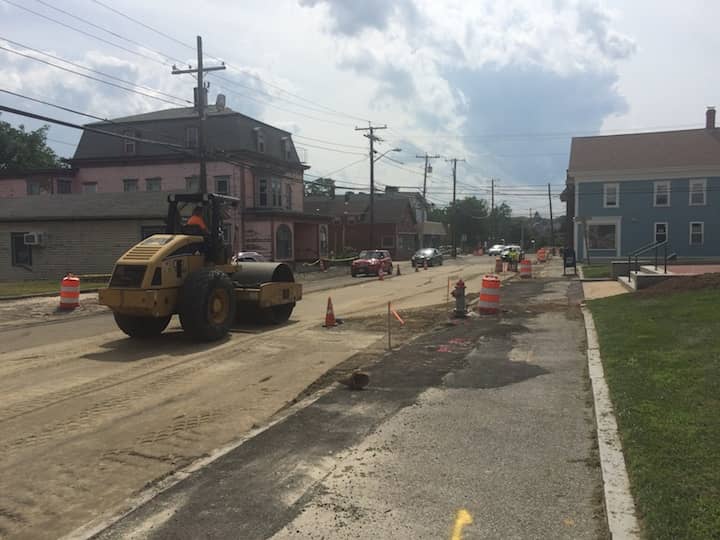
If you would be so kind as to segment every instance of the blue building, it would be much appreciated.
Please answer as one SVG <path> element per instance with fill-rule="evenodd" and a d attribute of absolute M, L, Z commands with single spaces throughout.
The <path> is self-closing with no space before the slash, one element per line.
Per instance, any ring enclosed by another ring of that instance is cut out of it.
<path fill-rule="evenodd" d="M 667 241 L 668 253 L 675 253 L 681 259 L 720 257 L 720 129 L 715 128 L 715 109 L 711 107 L 706 111 L 706 127 L 701 129 L 573 138 L 567 175 L 567 187 L 562 197 L 567 205 L 568 227 L 570 242 L 580 260 L 589 252 L 591 259 L 608 259 L 621 257 L 651 243 Z"/>

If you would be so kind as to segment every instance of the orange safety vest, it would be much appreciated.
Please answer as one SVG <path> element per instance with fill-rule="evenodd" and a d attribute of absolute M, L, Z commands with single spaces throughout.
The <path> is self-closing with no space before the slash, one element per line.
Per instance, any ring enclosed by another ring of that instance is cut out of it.
<path fill-rule="evenodd" d="M 195 225 L 200 227 L 203 231 L 207 231 L 207 227 L 202 216 L 196 215 L 191 215 L 187 222 L 187 225 Z"/>

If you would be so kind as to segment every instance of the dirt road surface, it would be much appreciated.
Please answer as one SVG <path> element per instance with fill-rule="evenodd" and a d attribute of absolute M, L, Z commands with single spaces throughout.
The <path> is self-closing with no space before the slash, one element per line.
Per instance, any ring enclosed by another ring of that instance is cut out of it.
<path fill-rule="evenodd" d="M 463 277 L 470 293 L 479 290 L 481 276 L 489 269 L 489 258 L 482 257 L 381 281 L 366 278 L 354 286 L 307 294 L 297 307 L 289 324 L 275 328 L 240 327 L 225 341 L 211 345 L 188 342 L 174 320 L 168 332 L 151 341 L 134 342 L 115 329 L 110 316 L 88 317 L 51 325 L 27 326 L 15 341 L 17 349 L 0 355 L 0 466 L 0 538 L 56 538 L 101 515 L 113 512 L 128 498 L 150 484 L 262 424 L 329 369 L 360 351 L 381 351 L 385 342 L 378 326 L 353 321 L 353 317 L 384 314 L 389 300 L 400 310 L 445 302 L 448 281 Z M 321 328 L 328 296 L 332 296 L 337 316 L 350 317 L 346 324 L 331 330 Z M 42 337 L 49 332 L 55 339 L 50 344 Z"/>

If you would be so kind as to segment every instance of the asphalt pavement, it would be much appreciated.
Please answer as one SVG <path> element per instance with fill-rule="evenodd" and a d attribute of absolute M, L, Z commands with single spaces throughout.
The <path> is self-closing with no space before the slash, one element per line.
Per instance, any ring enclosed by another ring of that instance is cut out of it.
<path fill-rule="evenodd" d="M 369 367 L 370 385 L 365 391 L 351 392 L 341 385 L 148 502 L 99 535 L 100 539 L 267 538 L 555 538 L 584 539 L 607 537 L 592 415 L 592 405 L 582 347 L 585 332 L 577 305 L 582 293 L 578 282 L 555 278 L 508 282 L 502 289 L 502 313 L 447 323 L 439 310 L 437 327 L 398 350 L 387 354 Z"/>

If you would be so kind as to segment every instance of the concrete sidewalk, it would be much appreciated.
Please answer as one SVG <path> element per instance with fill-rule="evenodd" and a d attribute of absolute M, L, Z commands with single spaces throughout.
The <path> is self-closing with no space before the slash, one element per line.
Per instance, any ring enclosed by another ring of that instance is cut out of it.
<path fill-rule="evenodd" d="M 462 528 L 462 538 L 542 538 L 593 539 L 607 536 L 584 351 L 584 325 L 577 305 L 581 298 L 579 281 L 554 278 L 507 282 L 502 288 L 503 314 L 470 319 L 455 325 L 439 324 L 436 329 L 370 367 L 371 386 L 364 392 L 351 392 L 339 387 L 178 484 L 101 534 L 99 538 L 368 538 L 449 538 L 454 527 Z"/>

